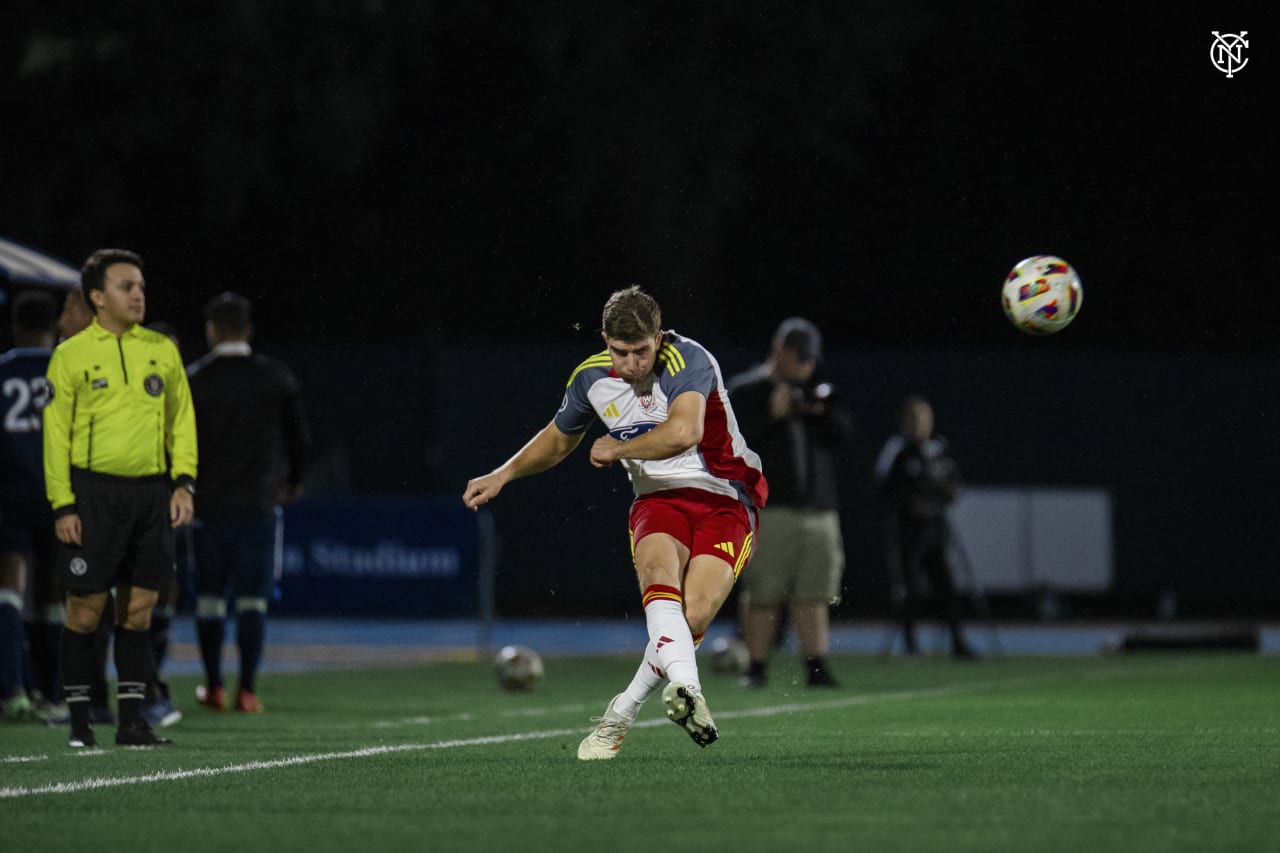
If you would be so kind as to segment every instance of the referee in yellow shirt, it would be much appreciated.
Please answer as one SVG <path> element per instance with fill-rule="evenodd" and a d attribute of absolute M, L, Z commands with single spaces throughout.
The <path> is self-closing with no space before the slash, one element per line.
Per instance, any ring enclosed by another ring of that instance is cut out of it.
<path fill-rule="evenodd" d="M 56 347 L 47 370 L 53 397 L 43 412 L 44 465 L 47 496 L 54 512 L 59 551 L 56 565 L 67 596 L 63 652 L 65 695 L 71 714 L 71 747 L 97 746 L 89 718 L 89 686 L 97 669 L 93 638 L 111 588 L 116 587 L 115 639 L 118 709 L 117 745 L 154 746 L 172 742 L 155 734 L 140 713 L 152 659 L 148 628 L 160 586 L 174 573 L 173 529 L 189 522 L 193 516 L 197 454 L 195 415 L 181 356 L 170 339 L 141 325 L 146 312 L 142 258 L 127 250 L 105 249 L 92 253 L 81 270 L 81 284 L 86 300 L 96 313 L 91 325 Z"/>

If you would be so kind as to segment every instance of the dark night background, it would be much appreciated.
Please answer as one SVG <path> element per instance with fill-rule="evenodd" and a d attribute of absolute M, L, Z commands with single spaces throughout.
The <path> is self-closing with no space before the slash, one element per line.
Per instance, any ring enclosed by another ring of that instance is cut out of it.
<path fill-rule="evenodd" d="M 904 391 L 928 392 L 972 482 L 1108 486 L 1116 497 L 1116 601 L 1144 602 L 1172 584 L 1213 612 L 1280 606 L 1276 551 L 1277 410 L 1275 153 L 1279 47 L 1264 21 L 1224 3 L 1207 12 L 1156 4 L 887 2 L 654 4 L 322 1 L 161 3 L 125 1 L 84 13 L 59 3 L 6 10 L 0 83 L 0 232 L 74 262 L 104 244 L 132 248 L 148 259 L 149 317 L 178 324 L 188 360 L 201 354 L 199 305 L 229 288 L 255 299 L 261 348 L 289 357 L 305 383 L 321 451 L 312 490 L 460 492 L 467 478 L 495 466 L 552 415 L 566 371 L 598 347 L 599 306 L 613 288 L 639 282 L 660 298 L 668 324 L 711 345 L 730 374 L 758 359 L 780 318 L 801 313 L 818 321 L 828 338 L 828 366 L 859 417 L 859 438 L 847 461 L 853 612 L 875 611 L 882 589 L 866 473 Z M 574 499 L 602 488 L 580 463 L 536 487 L 514 486 L 494 510 L 504 531 L 507 609 L 543 593 L 512 578 L 514 562 L 544 580 L 589 528 L 609 529 L 612 561 L 628 489 L 616 476 L 600 506 Z M 1076 265 L 1085 283 L 1084 311 L 1068 330 L 1050 339 L 1028 339 L 1009 326 L 998 305 L 999 284 L 1014 261 L 1035 253 L 1058 253 Z M 1211 31 L 1250 31 L 1249 64 L 1231 80 L 1210 64 Z M 634 596 L 624 572 L 618 599 Z"/>

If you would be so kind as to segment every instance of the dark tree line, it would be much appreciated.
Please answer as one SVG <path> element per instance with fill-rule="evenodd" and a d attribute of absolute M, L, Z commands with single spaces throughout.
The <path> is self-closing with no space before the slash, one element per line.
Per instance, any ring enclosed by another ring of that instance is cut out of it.
<path fill-rule="evenodd" d="M 126 0 L 84 12 L 63 4 L 23 4 L 6 11 L 0 84 L 0 230 L 76 261 L 101 244 L 131 245 L 149 258 L 154 309 L 194 331 L 196 306 L 219 289 L 238 289 L 259 301 L 262 326 L 277 338 L 305 341 L 548 339 L 594 330 L 602 297 L 613 287 L 640 281 L 660 295 L 673 325 L 703 336 L 759 340 L 788 312 L 814 315 L 837 337 L 859 343 L 1017 344 L 999 312 L 996 293 L 1004 270 L 1022 255 L 1051 250 L 1076 261 L 1086 279 L 1086 312 L 1066 346 L 1193 346 L 1255 350 L 1271 345 L 1240 322 L 1230 299 L 1199 300 L 1193 322 L 1154 285 L 1194 295 L 1237 257 L 1276 258 L 1258 209 L 1275 131 L 1242 123 L 1276 87 L 1260 74 L 1227 91 L 1209 69 L 1200 24 L 1134 16 L 1143 33 L 1085 4 L 964 6 L 936 2 L 637 4 L 299 0 L 171 3 Z"/>

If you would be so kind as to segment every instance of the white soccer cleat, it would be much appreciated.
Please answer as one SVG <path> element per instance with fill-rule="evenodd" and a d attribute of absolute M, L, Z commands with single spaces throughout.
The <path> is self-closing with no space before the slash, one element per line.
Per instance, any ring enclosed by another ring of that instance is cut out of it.
<path fill-rule="evenodd" d="M 591 718 L 597 724 L 596 728 L 582 740 L 579 746 L 577 756 L 581 760 L 602 760 L 615 758 L 625 736 L 632 724 L 613 710 L 614 703 L 623 695 L 619 694 L 610 701 L 603 716 Z"/>
<path fill-rule="evenodd" d="M 718 731 L 707 706 L 706 700 L 695 687 L 672 681 L 663 689 L 663 700 L 668 718 L 686 730 L 695 743 L 702 747 L 708 746 L 718 738 Z"/>

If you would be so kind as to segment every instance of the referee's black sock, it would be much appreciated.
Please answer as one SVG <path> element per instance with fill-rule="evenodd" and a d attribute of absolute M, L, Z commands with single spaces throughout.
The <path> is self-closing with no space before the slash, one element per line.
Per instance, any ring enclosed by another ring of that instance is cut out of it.
<path fill-rule="evenodd" d="M 206 686 L 211 690 L 223 686 L 221 666 L 222 646 L 224 637 L 225 619 L 215 618 L 198 618 L 197 623 L 197 634 L 206 677 Z"/>
<path fill-rule="evenodd" d="M 71 730 L 73 735 L 82 734 L 90 730 L 90 698 L 91 684 L 97 671 L 96 632 L 84 634 L 66 628 L 62 633 L 61 645 L 64 682 L 64 694 L 71 717 Z"/>
<path fill-rule="evenodd" d="M 118 675 L 117 689 L 118 719 L 120 729 L 128 728 L 140 718 L 147 680 L 152 670 L 152 655 L 149 631 L 134 631 L 118 626 L 115 637 L 115 662 Z"/>
<path fill-rule="evenodd" d="M 240 653 L 240 688 L 251 693 L 255 692 L 256 676 L 262 657 L 265 640 L 265 613 L 258 610 L 248 609 L 238 611 L 236 615 L 237 625 L 237 642 Z"/>

